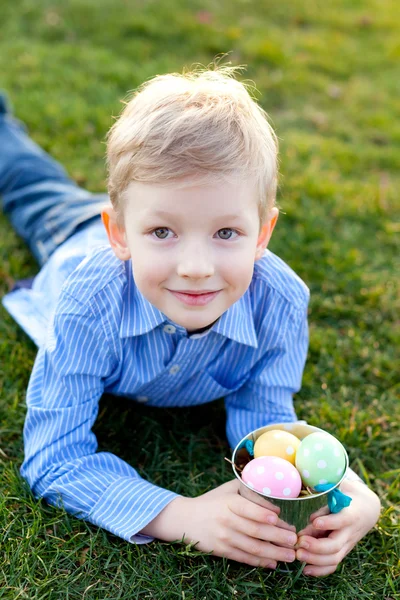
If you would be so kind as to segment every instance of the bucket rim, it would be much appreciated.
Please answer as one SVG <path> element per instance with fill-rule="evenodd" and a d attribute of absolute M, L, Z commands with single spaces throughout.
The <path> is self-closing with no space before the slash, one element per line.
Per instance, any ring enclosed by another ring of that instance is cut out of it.
<path fill-rule="evenodd" d="M 318 427 L 311 425 L 302 421 L 297 422 L 275 423 L 255 429 L 244 437 L 240 441 L 236 446 L 232 454 L 232 469 L 236 477 L 243 486 L 265 499 L 293 502 L 294 501 L 306 501 L 321 497 L 328 494 L 339 487 L 345 478 L 349 465 L 348 453 L 341 442 L 335 438 L 342 447 L 345 455 L 345 466 L 343 475 L 337 483 L 328 490 L 314 494 L 293 498 L 285 498 L 268 495 L 263 494 L 245 483 L 236 468 L 235 461 L 236 454 L 243 446 L 247 440 L 254 441 L 263 433 L 269 430 L 277 428 L 292 433 L 296 425 L 308 428 L 311 430 L 303 439 L 312 433 L 319 433 L 317 432 L 333 435 L 326 431 Z"/>

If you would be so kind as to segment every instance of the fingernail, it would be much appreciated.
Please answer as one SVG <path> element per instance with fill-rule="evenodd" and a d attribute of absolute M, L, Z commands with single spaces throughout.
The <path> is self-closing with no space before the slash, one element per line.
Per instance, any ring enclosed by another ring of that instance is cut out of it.
<path fill-rule="evenodd" d="M 300 548 L 309 549 L 310 545 L 307 541 L 301 541 L 299 546 Z"/>
<path fill-rule="evenodd" d="M 292 534 L 292 535 L 287 536 L 286 540 L 288 544 L 293 545 L 297 542 L 297 536 Z"/>
<path fill-rule="evenodd" d="M 275 563 L 271 563 L 265 566 L 267 567 L 265 568 L 274 569 L 272 570 L 276 569 L 277 565 Z"/>
<path fill-rule="evenodd" d="M 315 527 L 318 528 L 323 528 L 324 524 L 324 521 L 321 519 L 317 519 L 315 523 Z"/>
<path fill-rule="evenodd" d="M 306 553 L 300 550 L 297 553 L 297 559 L 301 561 L 305 561 L 307 557 Z"/>
<path fill-rule="evenodd" d="M 311 570 L 305 570 L 303 571 L 304 575 L 309 576 L 311 576 L 315 573 Z"/>
<path fill-rule="evenodd" d="M 285 560 L 289 562 L 293 562 L 295 560 L 295 556 L 294 552 L 289 552 L 285 554 Z"/>
<path fill-rule="evenodd" d="M 277 522 L 277 517 L 272 515 L 270 516 L 268 516 L 266 520 L 267 520 L 267 523 L 272 524 L 276 524 Z"/>

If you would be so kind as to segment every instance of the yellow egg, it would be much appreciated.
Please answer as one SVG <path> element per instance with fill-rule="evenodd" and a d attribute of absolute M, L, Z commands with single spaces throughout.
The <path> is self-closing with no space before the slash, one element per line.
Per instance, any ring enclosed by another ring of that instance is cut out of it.
<path fill-rule="evenodd" d="M 257 458 L 261 456 L 274 456 L 282 458 L 290 462 L 294 465 L 295 461 L 297 448 L 300 446 L 301 442 L 297 437 L 290 433 L 282 430 L 269 430 L 261 435 L 256 441 L 254 447 L 254 458 Z"/>

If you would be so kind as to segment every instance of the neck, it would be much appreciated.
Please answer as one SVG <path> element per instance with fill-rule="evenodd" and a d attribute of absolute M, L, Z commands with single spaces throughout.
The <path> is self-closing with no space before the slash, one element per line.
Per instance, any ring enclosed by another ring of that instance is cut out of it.
<path fill-rule="evenodd" d="M 209 329 L 216 323 L 218 319 L 217 320 L 206 326 L 198 329 L 192 330 L 188 330 L 188 334 L 193 335 L 191 334 L 195 334 L 202 333 Z"/>

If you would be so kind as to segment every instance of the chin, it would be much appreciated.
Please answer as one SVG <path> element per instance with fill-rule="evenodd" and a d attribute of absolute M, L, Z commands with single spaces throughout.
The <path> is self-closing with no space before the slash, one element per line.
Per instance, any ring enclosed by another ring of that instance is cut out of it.
<path fill-rule="evenodd" d="M 194 331 L 210 326 L 213 322 L 214 321 L 208 322 L 202 321 L 198 322 L 194 322 L 192 321 L 189 323 L 182 323 L 181 326 L 185 328 L 188 332 Z"/>
<path fill-rule="evenodd" d="M 212 318 L 199 318 L 197 315 L 197 318 L 191 318 L 185 319 L 179 318 L 179 315 L 176 315 L 177 319 L 172 319 L 174 322 L 188 330 L 200 329 L 206 327 L 210 325 L 216 321 L 218 317 Z"/>

